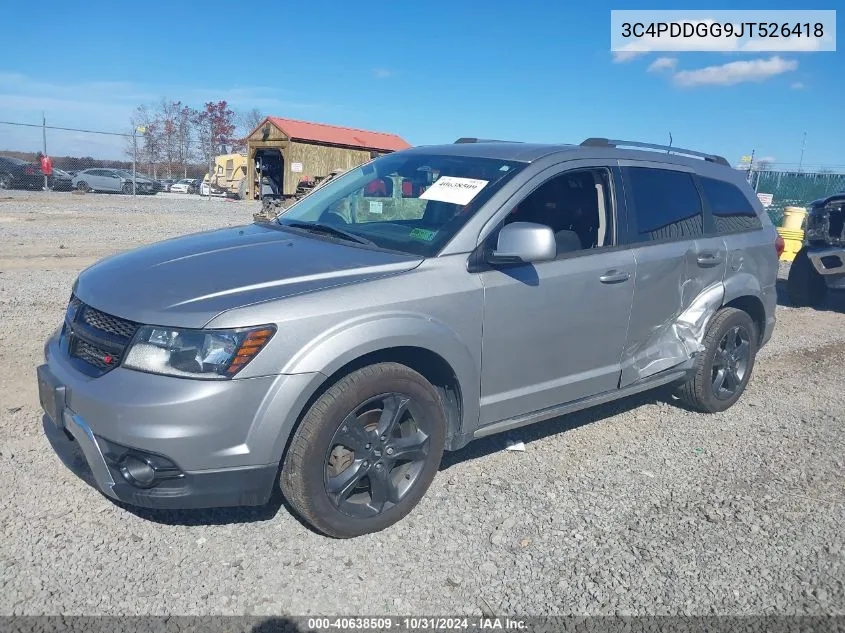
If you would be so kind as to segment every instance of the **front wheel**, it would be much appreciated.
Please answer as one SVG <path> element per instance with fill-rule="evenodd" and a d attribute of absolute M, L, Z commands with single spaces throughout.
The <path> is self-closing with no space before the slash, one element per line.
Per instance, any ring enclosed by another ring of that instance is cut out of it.
<path fill-rule="evenodd" d="M 122 185 L 122 193 L 125 195 L 131 195 L 133 191 L 133 186 L 131 182 L 127 182 Z"/>
<path fill-rule="evenodd" d="M 348 538 L 382 530 L 406 516 L 421 499 L 435 476 L 444 450 L 446 421 L 438 392 L 424 377 L 406 366 L 395 363 L 380 363 L 362 368 L 343 377 L 318 398 L 305 415 L 294 435 L 284 460 L 280 480 L 282 492 L 298 514 L 319 531 L 336 538 Z"/>
<path fill-rule="evenodd" d="M 759 340 L 756 324 L 746 312 L 733 308 L 722 308 L 713 318 L 707 328 L 695 366 L 693 376 L 679 388 L 678 395 L 681 400 L 690 406 L 703 412 L 714 413 L 726 410 L 739 399 L 747 385 L 753 369 Z"/>
<path fill-rule="evenodd" d="M 4 190 L 12 188 L 13 177 L 9 174 L 0 174 L 0 190 Z"/>
<path fill-rule="evenodd" d="M 91 190 L 85 181 L 79 181 L 77 184 L 77 190 L 84 192 L 87 192 Z"/>

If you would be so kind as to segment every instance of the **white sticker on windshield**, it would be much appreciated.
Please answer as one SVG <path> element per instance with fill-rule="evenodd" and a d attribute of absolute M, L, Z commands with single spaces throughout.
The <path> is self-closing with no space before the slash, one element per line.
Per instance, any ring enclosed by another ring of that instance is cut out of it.
<path fill-rule="evenodd" d="M 369 201 L 369 213 L 374 214 L 383 214 L 383 201 Z"/>
<path fill-rule="evenodd" d="M 419 196 L 420 199 L 451 203 L 463 206 L 471 202 L 489 181 L 476 179 L 445 176 L 442 176 L 429 187 L 424 193 Z"/>

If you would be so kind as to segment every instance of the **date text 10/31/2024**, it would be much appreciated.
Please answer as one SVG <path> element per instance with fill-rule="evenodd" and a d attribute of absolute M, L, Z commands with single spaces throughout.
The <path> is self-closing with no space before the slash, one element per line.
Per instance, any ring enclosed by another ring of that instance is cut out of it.
<path fill-rule="evenodd" d="M 392 629 L 401 630 L 427 630 L 436 631 L 459 630 L 527 630 L 527 623 L 523 620 L 500 617 L 384 617 L 364 618 L 360 617 L 340 618 L 318 618 L 308 618 L 307 624 L 308 630 L 388 630 Z"/>

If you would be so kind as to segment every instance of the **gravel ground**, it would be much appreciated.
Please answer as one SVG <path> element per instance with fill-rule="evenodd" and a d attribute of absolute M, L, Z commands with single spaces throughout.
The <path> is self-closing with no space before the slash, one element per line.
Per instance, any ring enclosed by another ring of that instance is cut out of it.
<path fill-rule="evenodd" d="M 672 405 L 664 394 L 647 394 L 476 443 L 448 455 L 426 498 L 407 519 L 384 532 L 349 541 L 332 540 L 313 533 L 292 517 L 278 497 L 265 509 L 155 513 L 120 507 L 87 486 L 62 465 L 43 437 L 34 374 L 43 341 L 60 322 L 73 279 L 80 270 L 104 255 L 175 235 L 250 221 L 254 204 L 166 194 L 134 200 L 117 196 L 5 192 L 0 201 L 0 366 L 12 369 L 0 374 L 0 614 L 453 614 L 457 613 L 580 614 L 845 614 L 845 392 L 842 365 L 845 354 L 845 295 L 832 296 L 824 310 L 780 308 L 774 339 L 761 353 L 746 395 L 728 412 L 707 417 Z M 526 452 L 502 451 L 508 438 L 525 440 Z"/>

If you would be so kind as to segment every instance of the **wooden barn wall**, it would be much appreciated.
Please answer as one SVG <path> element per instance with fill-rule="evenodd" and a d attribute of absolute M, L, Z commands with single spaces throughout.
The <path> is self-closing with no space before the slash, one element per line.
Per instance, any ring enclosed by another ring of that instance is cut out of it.
<path fill-rule="evenodd" d="M 353 149 L 321 145 L 292 141 L 284 156 L 285 164 L 285 176 L 284 195 L 290 195 L 294 194 L 300 178 L 325 176 L 335 169 L 349 169 L 364 163 L 370 160 L 371 154 L 370 150 Z M 295 163 L 301 163 L 302 171 L 297 173 L 291 172 L 291 166 Z"/>

